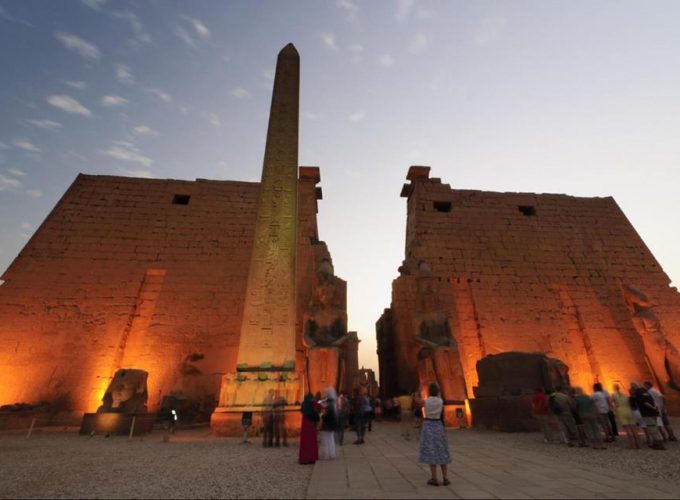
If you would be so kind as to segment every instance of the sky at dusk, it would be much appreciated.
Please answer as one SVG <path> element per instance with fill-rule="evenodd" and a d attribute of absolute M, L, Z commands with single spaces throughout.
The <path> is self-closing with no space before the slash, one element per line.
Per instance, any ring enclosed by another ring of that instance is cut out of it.
<path fill-rule="evenodd" d="M 431 175 L 456 188 L 567 194 L 582 196 L 613 196 L 675 284 L 680 284 L 680 236 L 677 225 L 680 181 L 680 1 L 431 1 L 397 0 L 230 1 L 0 0 L 0 273 L 12 261 L 79 172 L 161 178 L 259 181 L 276 57 L 282 47 L 292 41 L 301 55 L 300 165 L 320 166 L 324 198 L 319 205 L 319 237 L 329 244 L 337 274 L 348 281 L 349 328 L 360 333 L 360 364 L 377 369 L 374 323 L 390 300 L 390 288 L 404 255 L 406 203 L 399 195 L 409 165 L 431 165 Z"/>

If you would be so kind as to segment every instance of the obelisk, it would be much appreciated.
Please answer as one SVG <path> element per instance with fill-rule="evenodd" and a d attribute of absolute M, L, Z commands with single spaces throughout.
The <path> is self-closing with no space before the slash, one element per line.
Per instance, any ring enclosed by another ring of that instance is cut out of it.
<path fill-rule="evenodd" d="M 296 331 L 296 244 L 299 95 L 299 55 L 293 44 L 288 44 L 278 54 L 262 173 L 253 246 L 240 337 L 237 366 L 241 370 L 260 367 L 264 364 L 277 368 L 288 367 L 294 369 Z"/>

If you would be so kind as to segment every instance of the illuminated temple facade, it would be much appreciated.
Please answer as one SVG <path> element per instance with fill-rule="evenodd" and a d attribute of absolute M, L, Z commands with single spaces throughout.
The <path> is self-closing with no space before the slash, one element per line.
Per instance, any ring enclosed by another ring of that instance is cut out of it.
<path fill-rule="evenodd" d="M 488 355 L 512 351 L 544 353 L 567 364 L 572 383 L 589 391 L 595 381 L 601 382 L 610 390 L 615 382 L 627 389 L 630 382 L 650 380 L 662 388 L 670 399 L 677 398 L 680 372 L 680 295 L 612 197 L 584 198 L 553 194 L 507 193 L 454 189 L 429 175 L 430 167 L 411 167 L 401 195 L 407 199 L 405 259 L 392 286 L 392 301 L 376 324 L 380 372 L 380 386 L 384 396 L 394 394 L 403 389 L 411 391 L 430 379 L 443 385 L 445 399 L 459 403 L 474 396 L 474 387 L 478 385 L 477 361 Z"/>

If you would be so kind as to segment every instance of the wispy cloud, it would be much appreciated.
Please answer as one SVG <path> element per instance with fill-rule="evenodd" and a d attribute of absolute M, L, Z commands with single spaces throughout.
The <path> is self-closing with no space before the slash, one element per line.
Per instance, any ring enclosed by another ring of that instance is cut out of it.
<path fill-rule="evenodd" d="M 396 0 L 396 8 L 395 17 L 398 23 L 402 23 L 406 21 L 410 15 L 413 7 L 415 4 L 415 0 Z"/>
<path fill-rule="evenodd" d="M 363 61 L 363 53 L 364 49 L 362 45 L 356 43 L 349 45 L 348 49 L 351 53 L 350 60 L 351 63 L 355 64 Z"/>
<path fill-rule="evenodd" d="M 352 122 L 357 122 L 361 121 L 366 117 L 365 112 L 361 111 L 350 114 L 347 119 Z"/>
<path fill-rule="evenodd" d="M 507 25 L 507 19 L 504 17 L 496 15 L 485 17 L 477 28 L 474 34 L 474 44 L 478 47 L 485 47 L 489 45 L 499 38 Z"/>
<path fill-rule="evenodd" d="M 22 177 L 26 175 L 25 172 L 22 171 L 17 169 L 12 168 L 8 168 L 10 169 L 7 169 L 7 172 L 17 177 Z"/>
<path fill-rule="evenodd" d="M 220 117 L 216 114 L 214 113 L 210 113 L 206 116 L 208 116 L 208 120 L 212 125 L 216 127 L 220 127 L 222 125 Z"/>
<path fill-rule="evenodd" d="M 18 18 L 12 15 L 0 4 L 0 18 L 13 23 L 23 25 L 29 27 L 34 27 L 33 24 L 23 19 Z"/>
<path fill-rule="evenodd" d="M 409 40 L 408 47 L 408 51 L 412 54 L 419 54 L 425 51 L 429 45 L 429 41 L 427 36 L 423 33 L 419 33 L 414 36 Z"/>
<path fill-rule="evenodd" d="M 52 95 L 47 98 L 47 102 L 53 106 L 72 114 L 78 114 L 89 117 L 92 114 L 90 110 L 85 107 L 76 100 L 67 95 Z"/>
<path fill-rule="evenodd" d="M 22 184 L 19 180 L 14 178 L 8 177 L 0 173 L 0 191 L 13 191 L 18 190 L 22 188 Z"/>
<path fill-rule="evenodd" d="M 133 128 L 133 133 L 140 136 L 158 136 L 159 132 L 152 128 L 146 125 L 139 125 Z"/>
<path fill-rule="evenodd" d="M 302 113 L 302 117 L 308 120 L 313 121 L 317 120 L 319 118 L 318 114 L 311 112 L 307 111 L 303 111 Z"/>
<path fill-rule="evenodd" d="M 51 120 L 45 119 L 40 120 L 32 119 L 27 119 L 26 122 L 37 127 L 45 129 L 56 129 L 64 127 L 62 124 Z"/>
<path fill-rule="evenodd" d="M 354 2 L 349 0 L 336 0 L 336 7 L 346 12 L 346 20 L 349 22 L 354 22 L 359 9 L 358 5 Z"/>
<path fill-rule="evenodd" d="M 338 50 L 338 48 L 336 44 L 335 35 L 330 33 L 322 33 L 320 36 L 323 43 L 329 48 L 333 50 Z"/>
<path fill-rule="evenodd" d="M 243 98 L 250 97 L 250 92 L 240 87 L 232 90 L 231 94 L 235 97 L 239 98 L 239 99 Z"/>
<path fill-rule="evenodd" d="M 104 5 L 107 1 L 108 0 L 80 0 L 82 4 L 94 10 L 101 10 Z"/>
<path fill-rule="evenodd" d="M 31 152 L 39 153 L 41 150 L 27 139 L 23 138 L 13 140 L 14 146 L 21 149 L 26 151 Z"/>
<path fill-rule="evenodd" d="M 119 96 L 113 95 L 102 96 L 101 101 L 102 105 L 109 107 L 113 107 L 125 105 L 129 102 L 126 98 Z"/>
<path fill-rule="evenodd" d="M 150 43 L 152 40 L 151 36 L 146 32 L 140 19 L 134 12 L 127 10 L 123 11 L 111 11 L 107 13 L 115 19 L 127 22 L 134 33 L 134 39 L 131 41 L 133 45 L 139 45 L 143 43 Z"/>
<path fill-rule="evenodd" d="M 383 54 L 385 55 L 381 55 L 378 59 L 378 63 L 383 66 L 387 68 L 391 67 L 393 66 L 395 62 L 394 58 L 391 55 L 387 54 Z"/>
<path fill-rule="evenodd" d="M 122 161 L 136 163 L 138 163 L 148 168 L 153 163 L 152 159 L 142 154 L 138 148 L 132 143 L 124 141 L 115 141 L 108 149 L 100 151 L 100 154 Z"/>
<path fill-rule="evenodd" d="M 64 84 L 70 87 L 81 90 L 86 88 L 87 84 L 83 81 L 63 81 Z"/>
<path fill-rule="evenodd" d="M 128 65 L 121 64 L 117 64 L 115 69 L 116 77 L 119 82 L 127 85 L 131 85 L 135 83 L 135 79 Z"/>
<path fill-rule="evenodd" d="M 175 35 L 192 48 L 196 48 L 198 45 L 198 39 L 205 39 L 210 36 L 210 32 L 203 22 L 198 19 L 183 15 L 179 17 L 183 22 L 175 27 Z"/>
<path fill-rule="evenodd" d="M 173 99 L 171 95 L 161 89 L 157 88 L 148 88 L 145 90 L 159 99 L 167 103 L 169 103 L 173 102 Z"/>
<path fill-rule="evenodd" d="M 100 50 L 93 44 L 84 40 L 76 35 L 60 32 L 56 32 L 55 36 L 66 48 L 76 53 L 82 57 L 90 61 L 98 61 L 101 56 Z"/>
<path fill-rule="evenodd" d="M 43 193 L 41 190 L 35 189 L 29 189 L 24 192 L 29 196 L 35 198 L 42 197 Z"/>

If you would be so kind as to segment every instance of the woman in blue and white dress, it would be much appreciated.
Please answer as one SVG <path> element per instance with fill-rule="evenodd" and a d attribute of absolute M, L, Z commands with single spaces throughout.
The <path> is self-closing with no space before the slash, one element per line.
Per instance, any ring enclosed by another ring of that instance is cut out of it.
<path fill-rule="evenodd" d="M 443 401 L 439 396 L 439 388 L 436 384 L 431 383 L 428 388 L 428 393 L 429 397 L 425 400 L 423 408 L 423 419 L 420 444 L 420 462 L 430 465 L 431 479 L 426 483 L 435 486 L 440 486 L 437 477 L 437 464 L 441 468 L 443 480 L 442 484 L 445 485 L 451 484 L 447 477 L 447 470 L 450 459 L 448 444 L 442 419 Z"/>

